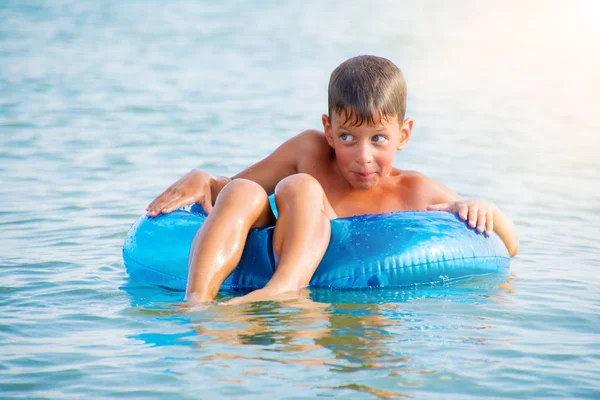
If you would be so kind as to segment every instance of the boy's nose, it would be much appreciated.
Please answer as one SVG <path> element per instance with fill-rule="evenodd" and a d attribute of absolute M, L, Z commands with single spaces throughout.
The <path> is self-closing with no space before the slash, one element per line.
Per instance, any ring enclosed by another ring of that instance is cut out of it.
<path fill-rule="evenodd" d="M 356 160 L 359 164 L 364 165 L 371 163 L 373 159 L 372 155 L 367 146 L 360 146 L 357 152 L 356 159 Z"/>

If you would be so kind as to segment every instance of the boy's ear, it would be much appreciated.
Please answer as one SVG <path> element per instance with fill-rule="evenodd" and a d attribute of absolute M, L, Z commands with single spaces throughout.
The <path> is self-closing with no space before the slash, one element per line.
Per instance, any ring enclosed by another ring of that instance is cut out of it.
<path fill-rule="evenodd" d="M 402 123 L 401 127 L 400 128 L 400 141 L 398 145 L 397 150 L 402 150 L 408 143 L 409 142 L 414 124 L 414 120 L 411 118 L 406 118 Z"/>
<path fill-rule="evenodd" d="M 334 147 L 333 140 L 333 136 L 330 118 L 325 114 L 324 115 L 323 113 L 322 118 L 323 127 L 326 139 L 328 143 L 332 149 Z"/>

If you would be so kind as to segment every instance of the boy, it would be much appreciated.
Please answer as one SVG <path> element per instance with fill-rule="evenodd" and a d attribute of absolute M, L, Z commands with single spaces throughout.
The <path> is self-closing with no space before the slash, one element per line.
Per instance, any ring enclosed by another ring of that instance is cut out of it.
<path fill-rule="evenodd" d="M 406 85 L 401 71 L 389 60 L 373 56 L 360 56 L 349 59 L 336 68 L 331 75 L 328 92 L 328 115 L 322 115 L 323 131 L 307 130 L 288 140 L 266 158 L 231 178 L 215 177 L 201 171 L 192 171 L 175 183 L 152 202 L 147 209 L 147 216 L 156 216 L 195 202 L 203 206 L 209 215 L 194 239 L 190 253 L 186 299 L 193 303 L 213 300 L 223 282 L 239 262 L 249 230 L 256 227 L 274 225 L 273 246 L 277 261 L 275 273 L 265 287 L 235 299 L 231 303 L 263 300 L 299 290 L 308 284 L 327 248 L 330 237 L 330 220 L 354 215 L 413 210 L 436 210 L 456 212 L 474 228 L 489 235 L 495 228 L 512 257 L 518 251 L 518 240 L 512 224 L 492 202 L 481 200 L 460 201 L 457 195 L 448 188 L 416 172 L 398 170 L 392 166 L 395 152 L 404 148 L 410 139 L 414 121 L 405 117 L 406 103 Z M 267 199 L 269 193 L 274 193 L 279 216 L 276 221 Z"/>

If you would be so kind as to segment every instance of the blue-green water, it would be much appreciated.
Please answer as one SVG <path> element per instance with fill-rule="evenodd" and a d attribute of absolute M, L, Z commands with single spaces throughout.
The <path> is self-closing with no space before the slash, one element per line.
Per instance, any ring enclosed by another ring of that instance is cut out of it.
<path fill-rule="evenodd" d="M 600 197 L 599 172 L 600 36 L 600 8 L 595 1 L 563 2 L 405 2 L 395 1 L 342 2 L 312 1 L 193 1 L 1 1 L 0 10 L 0 398 L 304 398 L 338 396 L 348 398 L 600 398 Z M 486 277 L 442 287 L 400 291 L 344 292 L 315 291 L 294 301 L 233 307 L 214 306 L 188 313 L 181 306 L 182 295 L 130 282 L 119 253 L 128 227 L 157 193 L 194 166 L 222 175 L 232 174 L 261 158 L 294 133 L 319 126 L 321 113 L 326 112 L 326 87 L 330 71 L 347 57 L 365 53 L 387 56 L 404 70 L 409 86 L 409 114 L 417 121 L 411 144 L 396 158 L 397 167 L 419 170 L 466 196 L 491 198 L 515 220 L 521 237 L 521 253 L 513 260 L 510 276 Z"/>

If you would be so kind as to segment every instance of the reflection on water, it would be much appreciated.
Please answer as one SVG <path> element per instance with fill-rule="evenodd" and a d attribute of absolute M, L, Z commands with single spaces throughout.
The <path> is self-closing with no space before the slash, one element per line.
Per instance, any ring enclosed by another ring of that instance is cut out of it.
<path fill-rule="evenodd" d="M 431 305 L 422 309 L 419 304 L 431 302 L 439 306 L 445 303 L 463 304 L 472 307 L 491 302 L 503 303 L 512 292 L 513 277 L 508 279 L 504 276 L 488 276 L 474 278 L 449 285 L 402 291 L 387 290 L 373 291 L 354 291 L 304 290 L 298 298 L 233 306 L 220 304 L 229 296 L 222 297 L 216 302 L 191 308 L 186 303 L 179 303 L 182 294 L 164 291 L 162 298 L 154 296 L 153 301 L 146 298 L 150 288 L 130 283 L 121 288 L 129 294 L 133 309 L 128 313 L 144 321 L 152 318 L 155 328 L 166 329 L 166 332 L 144 332 L 130 337 L 158 347 L 187 346 L 193 351 L 188 354 L 194 364 L 222 370 L 217 381 L 246 386 L 249 380 L 273 374 L 281 364 L 303 370 L 312 369 L 355 375 L 380 374 L 410 385 L 422 386 L 424 377 L 440 375 L 440 371 L 434 362 L 423 362 L 420 348 L 424 337 L 438 336 L 437 344 L 467 347 L 501 343 L 511 339 L 485 335 L 486 330 L 495 328 L 493 318 L 473 314 L 449 316 L 436 321 L 431 319 Z M 359 384 L 331 384 L 326 381 L 317 386 L 326 391 L 337 393 L 365 392 L 380 398 L 397 398 L 409 395 L 397 390 L 383 389 L 377 385 Z M 453 379 L 443 374 L 440 379 Z M 483 359 L 478 364 L 487 364 Z"/>

